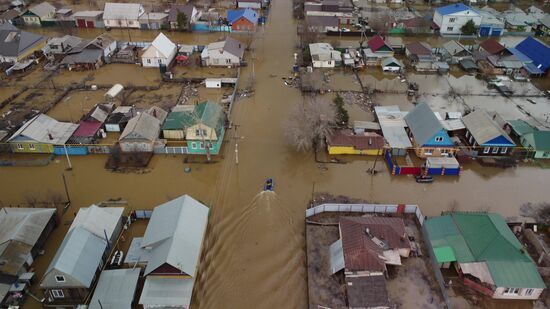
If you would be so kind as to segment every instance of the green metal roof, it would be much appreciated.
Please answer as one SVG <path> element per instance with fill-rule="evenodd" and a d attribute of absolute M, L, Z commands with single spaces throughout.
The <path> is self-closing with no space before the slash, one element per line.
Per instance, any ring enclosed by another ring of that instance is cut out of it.
<path fill-rule="evenodd" d="M 451 247 L 458 263 L 477 262 L 486 262 L 490 271 L 495 285 L 499 287 L 515 287 L 544 288 L 545 286 L 537 270 L 536 266 L 501 216 L 493 213 L 452 213 L 452 214 L 431 218 L 425 222 L 431 244 L 437 259 L 440 262 L 450 261 L 447 247 Z"/>
<path fill-rule="evenodd" d="M 187 112 L 183 111 L 181 112 L 172 112 L 168 115 L 162 128 L 164 130 L 182 130 L 189 126 L 193 124 L 193 116 L 191 112 Z"/>
<path fill-rule="evenodd" d="M 434 248 L 434 252 L 437 260 L 440 263 L 452 262 L 456 261 L 456 257 L 455 257 L 453 249 L 449 246 L 446 246 L 442 247 Z"/>
<path fill-rule="evenodd" d="M 538 130 L 523 120 L 512 120 L 508 122 L 512 129 L 517 135 L 522 136 L 528 133 L 531 133 Z"/>
<path fill-rule="evenodd" d="M 533 147 L 536 151 L 550 151 L 550 131 L 534 131 L 534 132 L 526 134 L 523 136 L 527 141 L 529 145 L 529 146 Z M 523 145 L 526 146 L 528 145 Z"/>

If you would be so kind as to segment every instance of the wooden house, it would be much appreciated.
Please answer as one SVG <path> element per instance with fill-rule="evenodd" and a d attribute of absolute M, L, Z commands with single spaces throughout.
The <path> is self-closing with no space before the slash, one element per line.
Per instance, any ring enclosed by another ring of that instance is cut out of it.
<path fill-rule="evenodd" d="M 476 151 L 479 156 L 509 156 L 516 145 L 508 135 L 494 120 L 486 111 L 479 109 L 467 115 L 462 118 L 464 124 L 466 128 L 465 139 L 472 149 Z"/>

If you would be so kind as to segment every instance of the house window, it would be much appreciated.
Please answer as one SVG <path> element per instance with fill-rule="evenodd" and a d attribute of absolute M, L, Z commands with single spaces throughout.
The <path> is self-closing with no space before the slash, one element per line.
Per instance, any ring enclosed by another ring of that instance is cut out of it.
<path fill-rule="evenodd" d="M 56 282 L 62 283 L 65 282 L 65 277 L 61 275 L 56 275 L 55 278 Z"/>
<path fill-rule="evenodd" d="M 494 154 L 498 154 L 499 150 L 499 147 L 493 147 L 492 152 Z"/>
<path fill-rule="evenodd" d="M 490 151 L 490 147 L 485 147 L 483 151 L 484 154 L 488 154 Z"/>
<path fill-rule="evenodd" d="M 158 59 L 158 63 L 161 64 L 162 64 L 162 59 Z"/>
<path fill-rule="evenodd" d="M 450 17 L 449 22 L 451 22 L 451 23 L 456 21 L 456 18 L 451 18 Z"/>
<path fill-rule="evenodd" d="M 200 142 L 200 149 L 204 149 L 204 145 L 205 147 L 204 143 L 205 142 Z"/>
<path fill-rule="evenodd" d="M 429 149 L 425 149 L 424 151 L 424 155 L 429 156 L 431 156 L 433 153 L 433 149 L 427 148 Z"/>
<path fill-rule="evenodd" d="M 517 288 L 505 288 L 504 293 L 505 294 L 510 294 L 515 295 L 519 293 L 519 289 Z"/>
<path fill-rule="evenodd" d="M 21 144 L 17 144 L 17 149 L 22 150 L 23 149 L 23 145 Z"/>
<path fill-rule="evenodd" d="M 501 149 L 501 154 L 506 154 L 508 149 L 509 148 L 503 147 Z"/>
<path fill-rule="evenodd" d="M 543 152 L 543 157 L 547 157 L 550 156 L 550 151 L 547 151 Z"/>
<path fill-rule="evenodd" d="M 192 142 L 191 146 L 192 144 L 191 148 L 192 146 L 192 149 L 196 149 L 197 147 L 195 142 Z"/>
<path fill-rule="evenodd" d="M 31 150 L 35 150 L 35 145 L 33 144 L 29 144 L 29 149 Z"/>
<path fill-rule="evenodd" d="M 443 137 L 439 136 L 436 136 L 435 138 L 435 142 L 442 142 L 443 141 Z"/>
<path fill-rule="evenodd" d="M 453 27 L 447 27 L 447 31 L 450 32 L 454 31 L 453 30 Z"/>
<path fill-rule="evenodd" d="M 525 289 L 525 295 L 527 296 L 531 296 L 533 294 L 534 290 L 535 289 L 529 288 L 527 289 Z"/>
<path fill-rule="evenodd" d="M 207 133 L 205 129 L 196 129 L 195 134 L 196 135 L 202 137 L 206 137 L 207 135 Z"/>
<path fill-rule="evenodd" d="M 226 64 L 231 64 L 231 59 L 226 59 Z"/>
<path fill-rule="evenodd" d="M 64 298 L 64 295 L 63 290 L 55 289 L 50 291 L 53 293 L 52 294 L 53 297 L 56 298 Z"/>
<path fill-rule="evenodd" d="M 150 64 L 151 63 L 151 59 L 147 59 L 147 63 Z"/>
<path fill-rule="evenodd" d="M 449 149 L 441 149 L 441 151 L 440 151 L 442 155 L 447 155 L 449 153 Z"/>

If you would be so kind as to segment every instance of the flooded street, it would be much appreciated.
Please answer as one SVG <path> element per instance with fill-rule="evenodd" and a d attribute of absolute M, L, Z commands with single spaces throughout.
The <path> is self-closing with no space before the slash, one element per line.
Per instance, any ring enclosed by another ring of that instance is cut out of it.
<path fill-rule="evenodd" d="M 550 172 L 535 165 L 509 169 L 483 168 L 476 164 L 466 165 L 460 178 L 440 177 L 432 184 L 417 184 L 411 177 L 390 175 L 383 159 L 344 157 L 348 164 L 327 164 L 322 169 L 311 153 L 297 153 L 287 145 L 282 126 L 292 106 L 304 102 L 301 93 L 295 88 L 286 86 L 280 78 L 289 76 L 297 43 L 296 25 L 292 18 L 292 1 L 273 1 L 268 24 L 257 33 L 255 40 L 255 60 L 248 59 L 249 64 L 242 72 L 241 81 L 247 81 L 254 77 L 255 95 L 238 101 L 231 117 L 234 126 L 227 134 L 223 149 L 224 159 L 212 164 L 186 164 L 181 156 L 154 155 L 147 173 L 113 173 L 103 169 L 107 156 L 72 157 L 73 171 L 65 171 L 67 159 L 59 156 L 46 167 L 0 167 L 0 206 L 26 204 L 32 197 L 45 202 L 56 194 L 65 196 L 62 174 L 66 176 L 71 205 L 46 246 L 46 255 L 37 258 L 35 265 L 38 278 L 42 276 L 64 236 L 74 212 L 80 208 L 112 198 L 126 200 L 130 209 L 149 209 L 183 194 L 188 194 L 211 207 L 211 215 L 191 308 L 307 308 L 307 288 L 304 227 L 305 209 L 313 191 L 364 199 L 373 202 L 418 204 L 425 215 L 431 216 L 454 207 L 460 210 L 492 210 L 507 216 L 516 216 L 522 203 L 547 201 Z M 176 42 L 202 44 L 216 40 L 224 34 L 171 34 L 182 38 Z M 385 97 L 379 94 L 378 98 L 384 105 L 397 104 L 409 110 L 411 105 L 399 95 Z M 76 110 L 51 110 L 62 119 L 74 119 L 80 111 Z M 271 177 L 275 182 L 275 192 L 261 192 L 265 179 Z M 378 81 L 365 72 L 365 82 L 391 85 L 391 81 Z M 361 110 L 354 107 L 350 111 L 352 120 L 364 118 Z M 23 308 L 41 308 L 40 304 L 30 299 Z M 422 87 L 440 87 L 430 79 L 420 83 Z M 375 164 L 379 173 L 373 176 L 365 172 Z M 140 40 L 152 39 L 157 33 L 145 32 Z M 124 36 L 127 30 L 113 30 L 110 34 Z M 183 173 L 186 166 L 191 166 L 191 173 Z M 155 73 L 145 78 L 159 78 Z M 93 37 L 99 33 L 90 33 L 88 37 Z M 348 88 L 357 89 L 357 83 Z M 234 145 L 238 141 L 238 154 Z M 136 99 L 146 94 L 138 93 Z"/>

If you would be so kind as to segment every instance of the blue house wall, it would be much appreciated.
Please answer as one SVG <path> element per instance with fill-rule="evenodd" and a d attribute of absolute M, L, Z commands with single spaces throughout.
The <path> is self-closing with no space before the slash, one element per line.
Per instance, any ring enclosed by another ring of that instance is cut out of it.
<path fill-rule="evenodd" d="M 439 131 L 423 145 L 421 146 L 426 147 L 450 147 L 454 146 L 454 144 L 450 138 L 446 130 L 442 129 Z M 437 141 L 437 140 L 440 136 L 442 139 L 441 141 Z"/>

